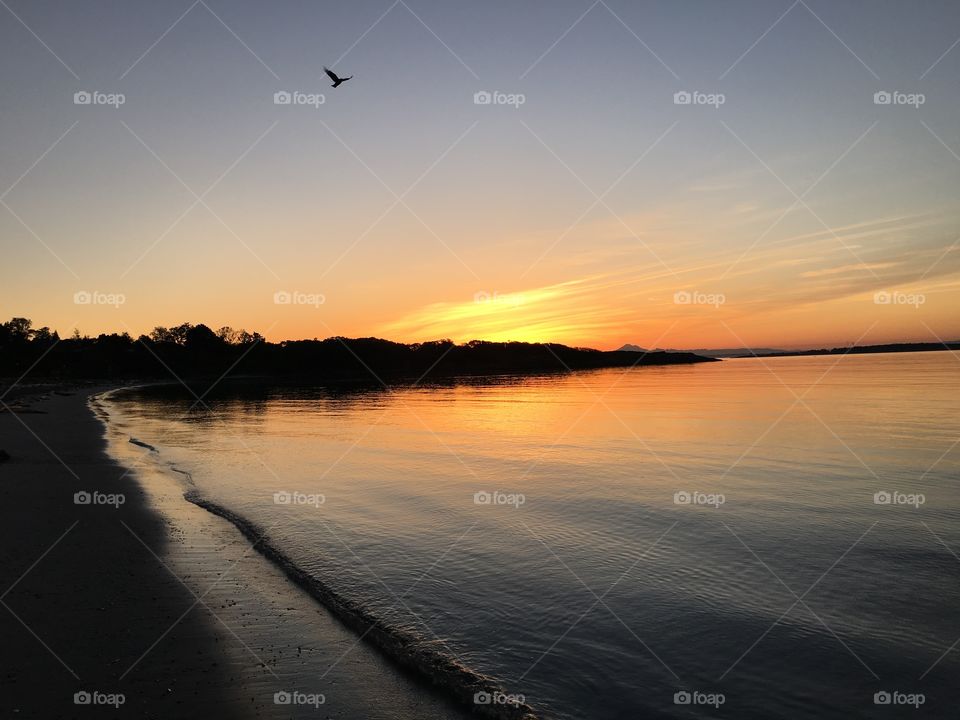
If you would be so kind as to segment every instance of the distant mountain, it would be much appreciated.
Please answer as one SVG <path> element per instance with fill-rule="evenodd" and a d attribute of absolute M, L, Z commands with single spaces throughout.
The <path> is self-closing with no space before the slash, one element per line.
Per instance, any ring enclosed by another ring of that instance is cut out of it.
<path fill-rule="evenodd" d="M 631 344 L 628 343 L 617 349 L 617 352 L 636 352 L 641 353 L 646 351 L 645 349 L 637 345 Z"/>

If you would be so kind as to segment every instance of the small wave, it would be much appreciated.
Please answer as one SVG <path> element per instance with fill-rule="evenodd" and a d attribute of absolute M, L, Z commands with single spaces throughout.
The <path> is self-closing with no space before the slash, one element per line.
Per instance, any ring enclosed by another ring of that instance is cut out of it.
<path fill-rule="evenodd" d="M 322 604 L 342 622 L 383 653 L 406 669 L 414 671 L 481 716 L 503 720 L 539 720 L 532 707 L 524 703 L 509 704 L 503 703 L 478 704 L 475 698 L 479 694 L 493 696 L 506 693 L 495 680 L 463 665 L 434 643 L 423 639 L 408 629 L 392 627 L 356 602 L 344 597 L 324 583 L 297 566 L 285 553 L 269 543 L 265 538 L 265 533 L 256 524 L 216 503 L 204 498 L 196 491 L 189 491 L 183 496 L 190 502 L 231 522 L 251 541 L 258 552 L 277 565 L 294 582 Z"/>
<path fill-rule="evenodd" d="M 99 420 L 106 426 L 109 422 L 110 417 L 109 412 L 105 409 L 101 400 L 101 394 L 90 396 L 87 401 L 88 407 Z"/>
<path fill-rule="evenodd" d="M 154 453 L 158 452 L 155 447 L 149 444 L 132 437 L 129 440 L 130 443 L 147 449 Z"/>
<path fill-rule="evenodd" d="M 190 472 L 177 467 L 171 463 L 167 463 L 167 467 L 173 472 L 180 474 L 184 477 L 188 484 L 195 485 L 192 476 Z"/>

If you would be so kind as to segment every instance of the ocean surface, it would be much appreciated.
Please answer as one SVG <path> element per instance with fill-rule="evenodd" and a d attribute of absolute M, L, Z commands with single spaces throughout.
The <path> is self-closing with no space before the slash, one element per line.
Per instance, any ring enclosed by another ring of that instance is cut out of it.
<path fill-rule="evenodd" d="M 200 402 L 180 385 L 112 392 L 105 400 L 113 426 L 158 452 L 131 444 L 124 456 L 175 469 L 185 489 L 262 528 L 269 543 L 303 571 L 407 637 L 416 636 L 434 652 L 498 680 L 505 692 L 521 697 L 546 719 L 956 717 L 960 688 L 960 356 L 930 353 L 729 360 L 701 365 L 478 379 L 389 388 L 220 385 Z"/>

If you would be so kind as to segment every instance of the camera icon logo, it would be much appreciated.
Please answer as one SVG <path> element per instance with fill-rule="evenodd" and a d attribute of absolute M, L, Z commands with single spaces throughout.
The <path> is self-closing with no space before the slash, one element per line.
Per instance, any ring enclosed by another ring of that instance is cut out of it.
<path fill-rule="evenodd" d="M 886 691 L 880 691 L 875 693 L 873 698 L 875 705 L 889 705 L 892 701 L 892 697 L 890 693 Z"/>
<path fill-rule="evenodd" d="M 879 491 L 874 494 L 873 502 L 877 505 L 887 505 L 891 504 L 892 500 L 891 492 L 883 491 Z"/>
<path fill-rule="evenodd" d="M 274 493 L 273 498 L 275 504 L 291 504 L 292 498 L 291 492 L 281 491 Z"/>
<path fill-rule="evenodd" d="M 675 105 L 688 105 L 692 104 L 693 97 L 691 93 L 687 91 L 679 91 L 674 93 L 673 100 Z"/>
<path fill-rule="evenodd" d="M 887 305 L 891 304 L 892 296 L 890 292 L 886 291 L 879 291 L 874 294 L 874 303 L 880 305 Z"/>
<path fill-rule="evenodd" d="M 273 295 L 274 304 L 283 305 L 288 305 L 292 303 L 292 296 L 290 292 L 284 291 L 278 291 Z"/>
<path fill-rule="evenodd" d="M 674 704 L 681 705 L 689 705 L 692 701 L 692 697 L 690 692 L 686 691 L 679 691 L 674 694 Z"/>
<path fill-rule="evenodd" d="M 691 504 L 692 498 L 690 493 L 686 491 L 679 491 L 674 494 L 673 501 L 674 499 L 674 504 L 681 505 L 687 505 Z"/>
<path fill-rule="evenodd" d="M 79 505 L 87 505 L 91 504 L 92 500 L 92 496 L 89 492 L 85 491 L 80 491 L 75 493 L 73 497 L 74 504 Z"/>
<path fill-rule="evenodd" d="M 88 105 L 92 103 L 92 94 L 87 91 L 79 91 L 74 93 L 73 97 L 73 101 L 75 105 Z"/>
<path fill-rule="evenodd" d="M 77 291 L 73 296 L 73 300 L 74 304 L 81 305 L 86 305 L 91 304 L 92 300 L 92 296 L 90 292 L 86 291 Z"/>
<path fill-rule="evenodd" d="M 85 691 L 80 691 L 74 694 L 73 699 L 74 704 L 79 705 L 87 705 L 91 704 L 92 700 L 92 696 L 89 692 Z"/>
<path fill-rule="evenodd" d="M 492 703 L 492 696 L 489 692 L 481 691 L 474 694 L 474 704 L 481 705 L 488 705 Z"/>
<path fill-rule="evenodd" d="M 474 104 L 479 105 L 488 105 L 492 103 L 492 94 L 487 91 L 479 91 L 474 94 Z"/>
<path fill-rule="evenodd" d="M 279 91 L 274 93 L 273 99 L 274 105 L 288 105 L 292 103 L 292 96 L 290 92 L 284 91 Z"/>
<path fill-rule="evenodd" d="M 887 91 L 879 91 L 874 94 L 874 103 L 877 105 L 890 105 L 892 102 L 892 94 Z"/>
<path fill-rule="evenodd" d="M 291 704 L 292 700 L 292 696 L 290 692 L 284 691 L 279 691 L 274 694 L 273 698 L 274 704 L 281 705 L 287 705 Z"/>
<path fill-rule="evenodd" d="M 688 305 L 692 303 L 692 294 L 687 291 L 676 291 L 673 296 L 675 304 Z"/>

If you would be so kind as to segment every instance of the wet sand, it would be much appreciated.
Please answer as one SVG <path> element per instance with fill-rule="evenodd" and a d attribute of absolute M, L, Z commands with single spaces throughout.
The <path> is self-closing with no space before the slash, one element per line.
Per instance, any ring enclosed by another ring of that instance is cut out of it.
<path fill-rule="evenodd" d="M 120 428 L 110 427 L 108 436 L 86 401 L 93 389 L 70 395 L 50 394 L 28 405 L 32 413 L 0 413 L 0 446 L 11 458 L 0 464 L 0 594 L 0 714 L 22 718 L 71 717 L 216 718 L 438 718 L 442 720 L 468 717 L 460 709 L 380 656 L 283 575 L 231 524 L 182 499 L 184 486 L 149 457 L 150 450 L 130 444 Z M 101 712 L 75 702 L 75 693 L 88 693 Z M 74 504 L 74 494 L 85 491 L 95 495 L 91 504 Z"/>

